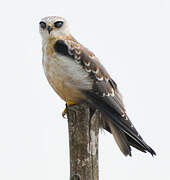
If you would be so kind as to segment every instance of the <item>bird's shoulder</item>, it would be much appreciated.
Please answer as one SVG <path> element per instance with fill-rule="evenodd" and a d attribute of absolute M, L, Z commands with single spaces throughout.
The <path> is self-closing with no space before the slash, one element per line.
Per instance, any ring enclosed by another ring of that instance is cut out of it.
<path fill-rule="evenodd" d="M 89 49 L 82 45 L 71 36 L 70 37 L 66 37 L 58 38 L 55 43 L 54 45 L 54 49 L 56 53 L 63 54 L 61 55 L 70 57 L 70 60 L 74 61 L 79 64 L 80 64 L 93 80 L 93 87 L 92 92 L 98 96 L 103 97 L 105 97 L 113 103 L 114 101 L 114 103 L 117 108 L 117 110 L 120 114 L 125 113 L 125 110 L 121 94 L 120 93 L 115 82 L 111 77 L 107 71 L 96 56 Z"/>
<path fill-rule="evenodd" d="M 67 56 L 71 58 L 71 60 L 75 61 L 77 63 L 81 64 L 85 70 L 87 72 L 94 76 L 96 80 L 100 81 L 104 81 L 103 80 L 107 82 L 110 80 L 110 77 L 108 73 L 101 63 L 100 63 L 98 58 L 96 57 L 94 53 L 84 46 L 77 41 L 74 37 L 70 36 L 67 36 L 63 37 L 58 37 L 53 44 L 53 45 L 55 52 L 65 56 Z M 112 79 L 112 84 L 116 89 L 116 84 Z"/>

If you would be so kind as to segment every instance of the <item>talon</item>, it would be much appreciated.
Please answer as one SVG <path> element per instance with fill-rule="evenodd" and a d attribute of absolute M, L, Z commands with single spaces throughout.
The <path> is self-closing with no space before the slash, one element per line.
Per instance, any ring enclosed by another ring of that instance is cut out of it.
<path fill-rule="evenodd" d="M 74 102 L 66 102 L 66 107 L 69 107 L 69 106 L 77 104 Z M 62 117 L 66 119 L 66 117 L 67 113 L 66 108 L 65 108 L 63 112 L 62 113 Z"/>
<path fill-rule="evenodd" d="M 62 113 L 62 116 L 65 120 L 66 118 L 67 112 L 66 111 L 66 107 Z"/>

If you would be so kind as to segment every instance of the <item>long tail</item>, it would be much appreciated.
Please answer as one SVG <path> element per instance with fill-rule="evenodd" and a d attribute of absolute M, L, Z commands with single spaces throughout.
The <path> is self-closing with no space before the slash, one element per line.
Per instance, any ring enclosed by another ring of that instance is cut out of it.
<path fill-rule="evenodd" d="M 128 155 L 131 156 L 131 148 L 129 144 L 125 133 L 123 132 L 108 120 L 106 120 L 106 122 L 108 126 L 108 128 L 106 130 L 110 132 L 113 136 L 118 146 L 122 153 L 126 156 Z"/>
<path fill-rule="evenodd" d="M 114 136 L 117 143 L 124 154 L 127 155 L 127 154 L 131 155 L 131 152 L 130 147 L 127 147 L 130 145 L 134 147 L 143 152 L 144 152 L 148 151 L 152 156 L 157 154 L 155 152 L 155 151 L 145 143 L 145 142 L 134 127 L 129 119 L 125 119 L 125 117 L 123 117 L 114 109 L 104 102 L 100 101 L 102 100 L 94 96 L 91 96 L 91 94 L 86 93 L 87 96 L 89 96 L 90 102 L 90 104 L 101 111 L 105 117 L 106 116 L 108 118 L 109 122 L 108 124 L 110 129 L 112 132 L 113 136 Z M 126 147 L 126 149 L 124 153 L 124 148 L 123 150 L 122 147 Z M 121 145 L 124 144 L 123 146 Z"/>

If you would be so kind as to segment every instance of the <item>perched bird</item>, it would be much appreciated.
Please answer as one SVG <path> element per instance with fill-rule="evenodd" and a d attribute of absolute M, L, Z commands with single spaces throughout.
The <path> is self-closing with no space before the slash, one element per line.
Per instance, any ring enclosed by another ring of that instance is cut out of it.
<path fill-rule="evenodd" d="M 45 74 L 49 83 L 58 95 L 65 101 L 67 105 L 78 104 L 83 102 L 87 102 L 91 107 L 99 110 L 102 114 L 104 123 L 103 128 L 113 134 L 114 138 L 120 149 L 125 156 L 130 155 L 131 157 L 131 146 L 143 152 L 148 152 L 152 155 L 157 155 L 152 148 L 148 146 L 139 134 L 129 119 L 126 113 L 121 94 L 120 94 L 116 84 L 94 54 L 85 47 L 80 44 L 70 33 L 68 23 L 65 19 L 61 17 L 51 16 L 42 19 L 39 24 L 39 28 L 42 39 L 43 62 L 43 66 Z"/>

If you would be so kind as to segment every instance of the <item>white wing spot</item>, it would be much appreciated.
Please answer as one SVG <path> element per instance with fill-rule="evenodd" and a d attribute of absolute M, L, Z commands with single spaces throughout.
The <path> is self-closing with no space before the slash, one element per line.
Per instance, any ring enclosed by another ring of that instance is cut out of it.
<path fill-rule="evenodd" d="M 102 76 L 100 77 L 97 76 L 96 78 L 98 79 L 96 80 L 103 81 L 103 77 Z"/>
<path fill-rule="evenodd" d="M 73 51 L 74 50 L 74 46 L 70 43 L 65 41 L 65 42 L 69 48 L 70 51 Z"/>
<path fill-rule="evenodd" d="M 91 72 L 91 69 L 87 69 L 85 66 L 85 71 L 89 73 Z"/>
<path fill-rule="evenodd" d="M 111 94 L 109 92 L 105 95 L 107 96 L 110 96 Z"/>
<path fill-rule="evenodd" d="M 81 62 L 81 61 L 77 59 L 76 62 L 78 64 L 82 63 Z"/>
<path fill-rule="evenodd" d="M 114 97 L 115 95 L 113 87 L 111 90 L 112 92 L 111 91 L 111 96 Z"/>
<path fill-rule="evenodd" d="M 77 44 L 75 44 L 75 48 L 76 50 L 80 50 L 80 46 Z"/>
<path fill-rule="evenodd" d="M 73 51 L 72 50 L 68 50 L 69 55 L 73 56 L 71 55 L 73 55 Z"/>
<path fill-rule="evenodd" d="M 81 51 L 79 49 L 75 49 L 76 54 L 79 55 L 81 54 Z"/>
<path fill-rule="evenodd" d="M 93 73 L 97 74 L 99 72 L 99 68 L 95 69 L 97 70 L 92 70 Z"/>
<path fill-rule="evenodd" d="M 128 120 L 128 118 L 126 114 L 125 120 Z"/>
<path fill-rule="evenodd" d="M 95 55 L 91 54 L 88 56 L 93 59 L 95 58 Z"/>
<path fill-rule="evenodd" d="M 90 62 L 85 62 L 84 60 L 84 64 L 88 67 L 90 66 Z"/>
<path fill-rule="evenodd" d="M 121 117 L 125 117 L 125 114 L 122 114 Z"/>
<path fill-rule="evenodd" d="M 76 60 L 80 60 L 81 56 L 75 54 L 74 57 Z"/>
<path fill-rule="evenodd" d="M 109 77 L 105 77 L 105 81 L 108 82 L 109 81 Z"/>
<path fill-rule="evenodd" d="M 128 120 L 128 116 L 124 113 L 120 116 L 126 119 L 124 120 Z"/>

